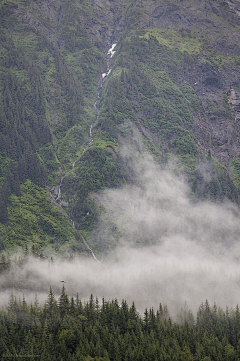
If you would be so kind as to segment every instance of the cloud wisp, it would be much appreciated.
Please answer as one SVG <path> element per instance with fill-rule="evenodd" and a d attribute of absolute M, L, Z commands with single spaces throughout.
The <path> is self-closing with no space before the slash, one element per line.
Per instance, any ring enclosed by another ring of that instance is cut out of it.
<path fill-rule="evenodd" d="M 71 262 L 57 260 L 53 263 L 31 259 L 20 269 L 12 268 L 8 274 L 0 277 L 1 301 L 4 306 L 9 296 L 9 290 L 17 287 L 18 292 L 33 300 L 36 292 L 40 300 L 46 299 L 50 284 L 56 295 L 60 294 L 62 285 L 59 281 L 64 280 L 67 293 L 74 296 L 78 293 L 80 298 L 87 300 L 91 293 L 99 298 L 111 299 L 116 298 L 120 301 L 125 298 L 130 305 L 133 300 L 141 313 L 145 307 L 158 308 L 160 302 L 167 305 L 174 315 L 186 301 L 190 308 L 196 312 L 199 305 L 207 299 L 210 304 L 216 303 L 221 306 L 235 307 L 240 298 L 240 221 L 239 207 L 229 202 L 218 204 L 207 201 L 193 202 L 189 196 L 189 188 L 182 177 L 177 177 L 169 170 L 163 169 L 153 162 L 152 158 L 147 154 L 134 152 L 131 148 L 122 146 L 121 156 L 130 167 L 135 183 L 118 189 L 106 190 L 96 196 L 105 209 L 90 242 L 94 252 L 100 247 L 106 247 L 114 241 L 117 247 L 101 259 L 107 269 L 93 259 L 77 257 Z"/>

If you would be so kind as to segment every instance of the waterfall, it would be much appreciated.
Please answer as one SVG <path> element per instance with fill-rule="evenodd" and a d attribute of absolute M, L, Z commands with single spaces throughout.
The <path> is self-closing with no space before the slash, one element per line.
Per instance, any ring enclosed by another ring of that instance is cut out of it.
<path fill-rule="evenodd" d="M 110 64 L 110 60 L 114 55 L 116 51 L 114 50 L 116 47 L 117 43 L 113 43 L 111 47 L 108 51 L 106 57 L 107 68 L 107 72 L 106 73 L 102 73 L 102 76 L 99 82 L 97 94 L 96 98 L 97 98 L 93 106 L 93 109 L 96 115 L 96 121 L 94 122 L 97 122 L 99 113 L 98 105 L 100 98 L 101 89 L 103 84 L 103 82 L 107 76 L 111 73 Z M 89 141 L 87 145 L 85 146 L 81 155 L 85 152 L 85 151 L 92 143 L 93 142 L 92 131 L 94 124 L 95 123 L 92 123 L 89 130 Z M 65 171 L 65 173 L 61 179 L 59 185 L 55 188 L 57 188 L 57 195 L 55 199 L 57 201 L 61 200 L 61 187 L 63 180 L 65 177 L 67 173 Z M 82 235 L 83 242 L 91 253 L 93 258 L 98 262 L 104 267 L 107 269 L 97 258 L 96 256 Z M 72 224 L 72 228 L 76 228 L 75 223 L 71 218 L 69 218 Z M 72 169 L 74 169 L 77 160 L 76 158 L 72 164 Z"/>

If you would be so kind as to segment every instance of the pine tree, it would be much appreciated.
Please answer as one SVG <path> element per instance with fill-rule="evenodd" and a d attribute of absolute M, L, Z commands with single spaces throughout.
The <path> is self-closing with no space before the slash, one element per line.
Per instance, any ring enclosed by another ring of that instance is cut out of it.
<path fill-rule="evenodd" d="M 34 243 L 31 248 L 31 255 L 34 257 L 38 257 L 38 255 L 35 249 Z"/>
<path fill-rule="evenodd" d="M 57 321 L 58 313 L 58 308 L 57 303 L 55 299 L 54 294 L 52 290 L 52 289 L 51 285 L 50 288 L 47 300 L 45 304 L 44 312 L 47 318 L 50 317 L 49 322 L 52 326 Z"/>
<path fill-rule="evenodd" d="M 29 252 L 27 244 L 25 245 L 24 256 L 26 258 L 28 258 Z"/>
<path fill-rule="evenodd" d="M 1 334 L 0 341 L 0 357 L 3 357 L 3 355 L 6 349 L 6 345 L 4 341 L 3 337 Z M 1 332 L 1 328 L 0 330 Z"/>
<path fill-rule="evenodd" d="M 61 294 L 58 301 L 58 305 L 61 318 L 69 312 L 69 299 L 67 294 L 66 293 L 64 285 L 63 285 Z"/>
<path fill-rule="evenodd" d="M 76 307 L 75 302 L 73 297 L 72 296 L 70 302 L 69 313 L 73 316 L 77 315 L 76 314 Z"/>
<path fill-rule="evenodd" d="M 89 303 L 89 307 L 88 316 L 87 316 L 89 321 L 90 321 L 91 324 L 94 324 L 95 318 L 95 303 L 92 293 L 90 296 Z"/>

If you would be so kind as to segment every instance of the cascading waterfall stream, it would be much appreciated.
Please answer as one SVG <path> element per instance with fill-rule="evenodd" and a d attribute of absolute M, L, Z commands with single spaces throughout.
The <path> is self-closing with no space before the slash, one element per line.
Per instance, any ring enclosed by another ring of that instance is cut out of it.
<path fill-rule="evenodd" d="M 61 185 L 64 178 L 66 174 L 66 172 L 62 178 L 61 178 L 58 188 L 57 195 L 55 200 L 57 201 L 60 200 L 61 196 Z"/>
<path fill-rule="evenodd" d="M 96 123 L 98 119 L 99 112 L 98 105 L 100 99 L 100 95 L 104 80 L 111 73 L 110 64 L 110 60 L 114 55 L 116 51 L 114 50 L 116 47 L 117 43 L 113 43 L 111 47 L 108 51 L 106 57 L 107 68 L 107 72 L 106 73 L 102 73 L 101 79 L 99 83 L 97 94 L 97 98 L 93 106 L 93 109 L 96 115 L 96 118 L 95 123 Z M 92 143 L 93 142 L 92 131 L 94 124 L 94 123 L 92 123 L 89 130 L 89 141 L 87 145 L 85 146 L 81 155 L 81 156 Z M 61 200 L 61 187 L 63 180 L 67 174 L 66 171 L 65 173 L 61 179 L 59 185 L 55 188 L 57 188 L 57 195 L 55 199 L 57 201 Z M 91 253 L 93 258 L 98 262 L 104 267 L 107 269 L 106 266 L 101 263 L 97 258 L 92 250 L 89 246 L 86 241 L 82 236 L 84 243 L 88 249 Z M 78 159 L 75 159 L 73 163 L 72 164 L 72 169 L 74 169 L 75 165 L 75 164 Z M 72 227 L 75 228 L 75 222 L 70 218 L 68 219 L 70 219 L 72 223 Z"/>
<path fill-rule="evenodd" d="M 111 73 L 110 64 L 110 60 L 114 55 L 116 51 L 114 50 L 117 44 L 118 43 L 114 43 L 108 51 L 106 60 L 107 62 L 107 71 L 106 73 L 102 73 L 102 80 L 103 80 Z"/>

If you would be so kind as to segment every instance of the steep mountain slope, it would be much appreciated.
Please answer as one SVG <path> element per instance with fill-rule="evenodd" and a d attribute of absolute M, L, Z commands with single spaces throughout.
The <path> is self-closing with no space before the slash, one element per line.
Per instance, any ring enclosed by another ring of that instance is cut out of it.
<path fill-rule="evenodd" d="M 226 197 L 238 204 L 240 184 L 239 106 L 240 102 L 240 14 L 237 1 L 153 0 L 144 1 L 128 0 L 86 0 L 71 2 L 63 0 L 39 1 L 27 0 L 17 1 L 5 0 L 0 4 L 1 24 L 0 72 L 1 79 L 0 152 L 1 179 L 0 212 L 1 249 L 7 249 L 16 245 L 34 244 L 39 249 L 51 243 L 57 248 L 83 251 L 82 234 L 89 237 L 101 210 L 91 194 L 107 187 L 116 187 L 137 181 L 119 153 L 119 137 L 126 139 L 139 151 L 139 146 L 134 136 L 137 128 L 140 133 L 144 149 L 153 154 L 156 161 L 161 164 L 171 159 L 171 153 L 176 156 L 175 170 L 181 167 L 196 198 L 223 201 Z M 114 56 L 108 50 L 116 43 Z M 73 230 L 71 218 L 77 228 Z"/>
<path fill-rule="evenodd" d="M 62 243 L 75 238 L 71 223 L 66 214 L 54 200 L 53 196 L 48 193 L 43 197 L 48 204 L 38 201 L 34 210 L 26 209 L 20 198 L 31 193 L 28 187 L 19 187 L 27 179 L 41 187 L 47 184 L 50 188 L 56 185 L 64 170 L 65 164 L 70 165 L 83 143 L 88 140 L 88 129 L 95 116 L 87 104 L 91 102 L 91 95 L 96 88 L 95 83 L 97 75 L 101 66 L 103 55 L 92 45 L 80 23 L 80 16 L 81 12 L 75 4 L 60 2 L 53 2 L 48 6 L 46 2 L 22 1 L 17 2 L 5 1 L 1 3 L 1 125 L 1 139 L 0 143 L 1 159 L 1 195 L 0 199 L 1 207 L 0 217 L 1 223 L 2 247 L 7 247 L 11 244 L 24 244 L 26 240 L 38 243 L 42 246 L 52 240 Z M 16 210 L 11 194 L 17 195 L 20 206 Z M 30 223 L 25 222 L 29 210 L 32 218 Z"/>

